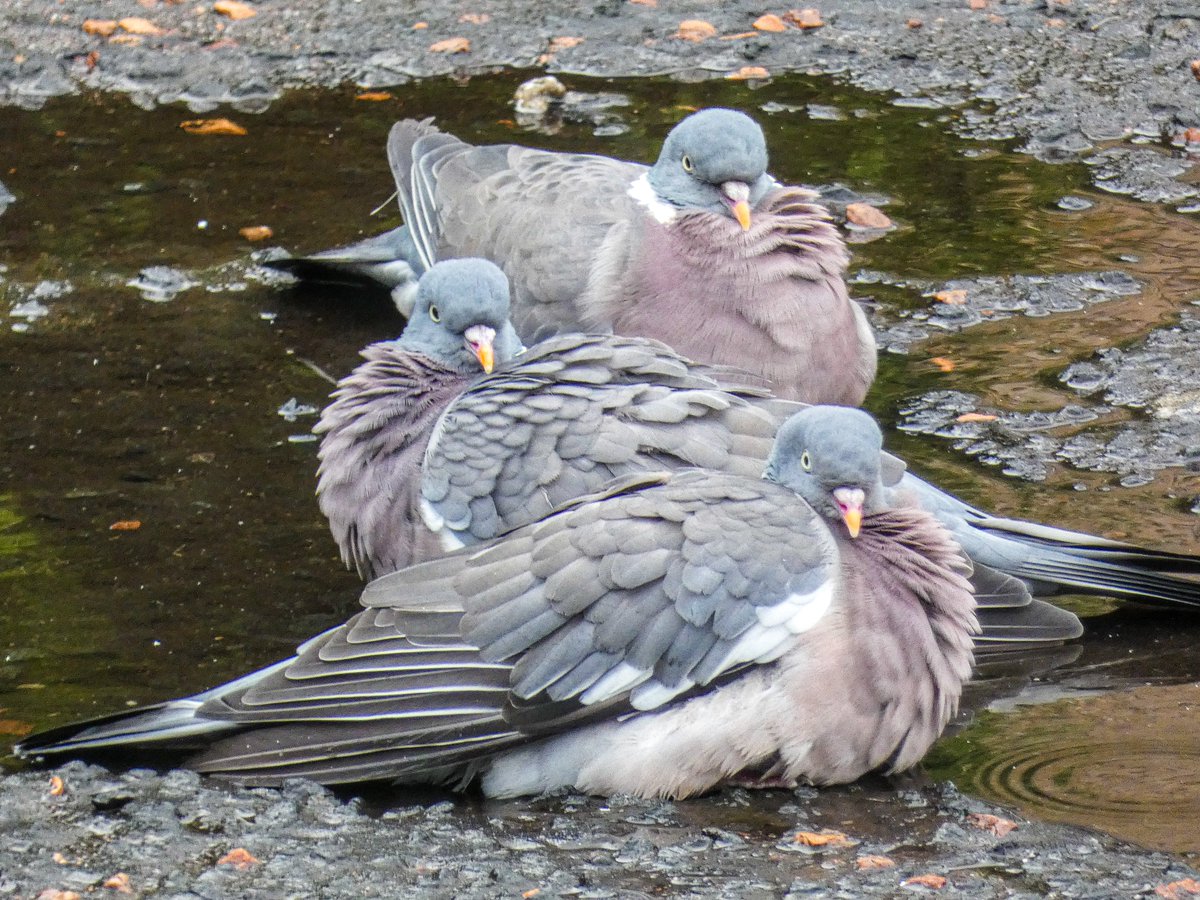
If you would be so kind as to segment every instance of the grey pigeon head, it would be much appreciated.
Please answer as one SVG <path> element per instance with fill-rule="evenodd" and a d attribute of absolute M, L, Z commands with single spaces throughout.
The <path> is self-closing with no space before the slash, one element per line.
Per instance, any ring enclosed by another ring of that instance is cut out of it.
<path fill-rule="evenodd" d="M 657 195 L 664 201 L 685 209 L 696 209 L 724 214 L 737 219 L 744 229 L 749 227 L 749 213 L 775 182 L 766 173 L 768 158 L 765 138 L 759 125 L 746 114 L 730 109 L 712 108 L 694 113 L 676 125 L 665 140 L 659 159 L 650 171 L 648 178 Z"/>
<path fill-rule="evenodd" d="M 812 406 L 792 415 L 779 429 L 763 477 L 790 489 L 802 497 L 820 514 L 833 522 L 843 521 L 852 538 L 857 536 L 863 514 L 877 512 L 885 506 L 881 476 L 882 435 L 877 423 L 866 413 L 856 408 L 833 406 Z"/>
<path fill-rule="evenodd" d="M 404 349 L 423 354 L 457 371 L 464 372 L 491 371 L 495 364 L 509 360 L 521 351 L 522 346 L 509 319 L 509 284 L 505 275 L 496 265 L 484 259 L 465 258 L 439 262 L 429 269 L 420 280 L 411 317 L 398 343 Z"/>

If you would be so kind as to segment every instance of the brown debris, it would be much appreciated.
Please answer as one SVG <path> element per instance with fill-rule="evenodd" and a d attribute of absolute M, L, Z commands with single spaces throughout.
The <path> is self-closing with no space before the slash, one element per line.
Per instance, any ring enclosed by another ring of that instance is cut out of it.
<path fill-rule="evenodd" d="M 760 66 L 744 66 L 738 70 L 726 74 L 725 79 L 730 80 L 766 79 L 770 77 L 768 70 Z"/>
<path fill-rule="evenodd" d="M 759 31 L 766 32 L 783 32 L 787 30 L 787 25 L 780 16 L 770 13 L 761 16 L 753 22 L 753 28 Z"/>
<path fill-rule="evenodd" d="M 861 227 L 882 229 L 892 227 L 892 220 L 884 213 L 872 205 L 860 202 L 855 202 L 847 205 L 846 210 L 847 221 Z"/>
<path fill-rule="evenodd" d="M 869 870 L 896 867 L 895 861 L 885 856 L 877 855 L 863 855 L 856 859 L 856 867 L 860 870 Z"/>
<path fill-rule="evenodd" d="M 628 0 L 628 2 L 634 5 L 639 5 L 651 8 L 657 8 L 657 0 Z"/>
<path fill-rule="evenodd" d="M 681 39 L 697 43 L 717 35 L 717 29 L 709 22 L 697 19 L 691 19 L 680 22 L 678 29 L 674 36 Z"/>
<path fill-rule="evenodd" d="M 102 883 L 103 887 L 125 894 L 132 894 L 133 892 L 129 875 L 123 872 L 118 872 L 111 876 Z"/>
<path fill-rule="evenodd" d="M 902 882 L 902 886 L 922 886 L 934 889 L 940 889 L 946 886 L 948 880 L 943 876 L 931 873 L 927 873 L 906 879 Z"/>
<path fill-rule="evenodd" d="M 48 888 L 36 895 L 36 900 L 81 900 L 81 896 L 78 892 Z"/>
<path fill-rule="evenodd" d="M 1001 838 L 1018 827 L 1017 823 L 991 814 L 974 813 L 967 816 L 967 821 L 971 826 L 990 833 Z M 997 420 L 997 416 L 977 413 L 965 413 L 956 419 L 960 422 L 988 422 Z"/>
<path fill-rule="evenodd" d="M 482 25 L 490 21 L 491 15 L 484 13 L 466 13 L 458 17 L 458 22 L 467 24 Z"/>
<path fill-rule="evenodd" d="M 1169 883 L 1160 884 L 1155 887 L 1155 894 L 1168 900 L 1184 900 L 1185 897 L 1200 894 L 1200 882 L 1191 878 L 1181 880 Z"/>
<path fill-rule="evenodd" d="M 916 18 L 911 18 L 906 21 L 906 27 L 913 30 L 923 28 L 923 20 Z"/>
<path fill-rule="evenodd" d="M 257 14 L 257 10 L 249 4 L 238 0 L 217 0 L 213 5 L 213 11 L 234 20 L 241 20 L 253 17 Z"/>
<path fill-rule="evenodd" d="M 988 8 L 988 0 L 968 0 L 968 5 L 971 10 L 979 11 Z"/>
<path fill-rule="evenodd" d="M 0 734 L 20 737 L 30 733 L 33 729 L 32 724 L 14 719 L 0 719 Z"/>
<path fill-rule="evenodd" d="M 239 847 L 231 850 L 223 856 L 217 862 L 218 865 L 230 865 L 241 871 L 247 870 L 261 862 L 245 849 Z"/>
<path fill-rule="evenodd" d="M 471 45 L 470 40 L 464 37 L 459 36 L 441 40 L 431 44 L 429 48 L 430 52 L 451 54 L 466 53 L 470 52 Z"/>
<path fill-rule="evenodd" d="M 393 99 L 393 95 L 389 92 L 385 91 L 368 91 L 356 95 L 354 99 L 357 101 L 376 102 L 381 102 Z"/>
<path fill-rule="evenodd" d="M 935 357 L 930 359 L 930 362 L 938 368 L 942 372 L 946 373 L 954 371 L 956 365 L 951 359 L 944 357 Z"/>
<path fill-rule="evenodd" d="M 269 226 L 261 225 L 256 226 L 247 226 L 239 229 L 239 235 L 248 241 L 255 242 L 265 240 L 273 236 L 273 231 Z"/>
<path fill-rule="evenodd" d="M 994 824 L 980 824 L 975 821 L 976 813 L 968 817 L 969 822 L 982 830 L 987 830 L 998 836 L 1002 836 L 1017 827 L 1015 823 L 997 817 L 984 814 L 977 814 L 979 821 L 992 819 L 996 820 Z M 955 421 L 959 423 L 984 423 L 996 421 L 998 416 L 991 414 L 968 412 L 958 416 Z"/>
<path fill-rule="evenodd" d="M 949 305 L 964 305 L 967 301 L 968 292 L 964 289 L 953 289 L 940 291 L 933 294 L 933 299 L 937 302 L 943 303 Z"/>
<path fill-rule="evenodd" d="M 217 118 L 213 119 L 206 119 L 188 120 L 181 122 L 179 127 L 189 134 L 204 135 L 229 135 L 240 136 L 248 134 L 246 129 L 226 118 Z"/>
<path fill-rule="evenodd" d="M 813 29 L 823 27 L 825 23 L 823 21 L 818 10 L 814 8 L 806 8 L 798 10 L 794 9 L 784 14 L 783 18 L 795 26 L 802 29 Z"/>
<path fill-rule="evenodd" d="M 59 776 L 51 776 L 49 783 L 49 788 L 48 792 L 50 796 L 55 797 L 61 796 L 66 793 L 66 785 L 63 779 Z"/>
<path fill-rule="evenodd" d="M 841 832 L 826 830 L 819 832 L 813 832 L 801 831 L 796 833 L 793 838 L 793 842 L 815 847 L 827 847 L 834 848 L 851 846 L 857 843 Z"/>
<path fill-rule="evenodd" d="M 1190 69 L 1194 77 L 1198 80 L 1200 80 L 1200 59 L 1191 60 Z"/>
<path fill-rule="evenodd" d="M 131 34 L 151 36 L 165 34 L 166 31 L 147 19 L 140 17 L 127 17 L 118 21 L 118 26 L 123 30 Z"/>
<path fill-rule="evenodd" d="M 82 29 L 85 33 L 107 37 L 111 35 L 116 31 L 118 24 L 116 20 L 104 19 L 85 19 L 82 25 Z"/>
<path fill-rule="evenodd" d="M 132 531 L 140 529 L 142 523 L 138 520 L 121 520 L 112 523 L 109 527 L 109 531 Z"/>

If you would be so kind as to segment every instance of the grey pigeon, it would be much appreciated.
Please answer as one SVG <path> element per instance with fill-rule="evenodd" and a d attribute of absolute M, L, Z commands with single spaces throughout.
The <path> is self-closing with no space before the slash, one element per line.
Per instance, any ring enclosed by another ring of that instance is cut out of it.
<path fill-rule="evenodd" d="M 399 311 L 406 317 L 411 316 L 418 279 L 428 268 L 422 265 L 414 266 L 417 254 L 407 227 L 401 226 L 356 243 L 303 256 L 287 256 L 261 261 L 264 266 L 288 273 L 300 279 L 317 282 L 354 285 L 367 284 L 379 285 L 389 290 Z"/>
<path fill-rule="evenodd" d="M 402 394 L 411 388 L 375 377 L 370 362 L 348 377 L 321 421 L 323 479 L 347 469 L 351 485 L 366 468 L 372 471 L 366 496 L 403 497 L 389 512 L 416 531 L 437 534 L 438 543 L 393 544 L 398 525 L 375 541 L 377 556 L 365 555 L 361 536 L 381 526 L 382 514 L 373 505 L 366 520 L 354 502 L 321 502 L 346 557 L 372 575 L 461 546 L 488 540 L 542 517 L 556 507 L 603 486 L 611 478 L 640 471 L 698 466 L 748 476 L 760 470 L 780 422 L 799 406 L 770 396 L 765 390 L 737 384 L 737 372 L 693 364 L 660 343 L 633 337 L 565 335 L 540 343 L 486 377 L 480 377 L 447 405 L 440 419 L 426 417 L 433 436 L 415 432 L 407 419 L 391 425 L 386 410 L 393 390 Z M 885 483 L 895 504 L 916 504 L 934 514 L 955 536 L 976 565 L 974 580 L 986 639 L 1016 643 L 1077 637 L 1082 628 L 1074 615 L 1030 602 L 1029 589 L 1040 597 L 1066 593 L 1112 596 L 1192 609 L 1200 607 L 1200 558 L 1138 547 L 1039 524 L 990 516 L 905 471 L 904 462 L 885 453 Z M 419 489 L 399 482 L 412 474 L 370 448 L 384 442 L 397 454 L 418 436 L 423 457 Z M 354 447 L 364 421 L 374 437 L 369 448 Z M 391 345 L 381 344 L 369 352 L 385 359 Z M 341 539 L 347 532 L 361 537 L 358 546 Z"/>
<path fill-rule="evenodd" d="M 426 443 L 444 409 L 476 380 L 523 349 L 509 320 L 509 286 L 501 270 L 484 259 L 464 259 L 439 262 L 420 279 L 410 320 L 399 340 L 371 345 L 363 353 L 367 360 L 338 386 L 334 402 L 316 430 L 325 434 L 320 453 L 318 497 L 348 564 L 354 562 L 364 579 L 402 567 L 415 557 L 426 558 L 441 546 L 422 524 L 418 510 L 422 463 Z"/>
<path fill-rule="evenodd" d="M 301 646 L 295 657 L 192 698 L 28 737 L 16 750 L 21 756 L 169 747 L 191 751 L 185 765 L 252 785 L 273 785 L 292 775 L 333 783 L 381 779 L 462 784 L 479 777 L 485 795 L 514 796 L 569 786 L 585 792 L 685 798 L 742 775 L 776 784 L 849 782 L 872 770 L 904 771 L 918 762 L 952 717 L 972 664 L 972 636 L 977 627 L 965 560 L 949 534 L 922 510 L 890 507 L 881 483 L 880 431 L 867 414 L 848 408 L 814 407 L 785 422 L 761 478 L 697 471 L 636 475 L 486 545 L 393 573 L 367 585 L 358 615 Z"/>
<path fill-rule="evenodd" d="M 389 135 L 388 154 L 414 255 L 405 258 L 415 272 L 442 258 L 476 256 L 491 259 L 503 268 L 513 285 L 514 323 L 526 345 L 556 333 L 602 331 L 655 338 L 697 361 L 748 368 L 769 381 L 778 395 L 808 402 L 860 404 L 876 371 L 875 339 L 862 309 L 849 298 L 843 278 L 848 258 L 841 236 L 811 191 L 777 184 L 767 172 L 767 148 L 761 128 L 743 112 L 710 108 L 688 116 L 671 131 L 653 168 L 601 156 L 542 151 L 514 145 L 473 146 L 438 130 L 428 121 L 399 121 Z"/>

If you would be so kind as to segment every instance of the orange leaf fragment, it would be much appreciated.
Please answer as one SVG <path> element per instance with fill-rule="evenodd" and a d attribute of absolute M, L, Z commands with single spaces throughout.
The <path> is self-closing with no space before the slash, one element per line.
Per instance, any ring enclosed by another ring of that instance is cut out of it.
<path fill-rule="evenodd" d="M 470 43 L 469 39 L 459 36 L 438 41 L 429 46 L 430 52 L 451 54 L 466 53 L 470 52 Z"/>
<path fill-rule="evenodd" d="M 843 833 L 835 831 L 814 832 L 800 831 L 793 838 L 793 842 L 815 847 L 840 847 L 849 846 L 855 843 Z"/>
<path fill-rule="evenodd" d="M 974 813 L 967 816 L 967 822 L 974 827 L 999 837 L 1003 837 L 1018 827 L 1015 822 L 990 814 Z M 989 422 L 998 419 L 995 415 L 972 413 L 965 413 L 957 418 L 956 421 L 963 422 Z"/>
<path fill-rule="evenodd" d="M 36 900 L 81 900 L 81 895 L 76 892 L 49 888 L 42 891 L 36 896 Z"/>
<path fill-rule="evenodd" d="M 19 720 L 9 719 L 0 719 L 0 734 L 16 736 L 18 737 L 26 735 L 33 730 L 33 725 Z"/>
<path fill-rule="evenodd" d="M 52 853 L 51 859 L 54 863 L 60 865 L 68 865 L 70 861 L 67 858 L 61 851 L 56 851 Z"/>
<path fill-rule="evenodd" d="M 988 6 L 988 0 L 968 0 L 969 9 L 976 11 L 986 9 Z"/>
<path fill-rule="evenodd" d="M 253 6 L 240 0 L 217 0 L 213 5 L 213 11 L 234 20 L 244 20 L 255 16 L 258 12 Z"/>
<path fill-rule="evenodd" d="M 273 236 L 273 230 L 268 226 L 261 225 L 257 226 L 247 226 L 239 229 L 239 235 L 245 239 L 252 242 L 265 240 Z"/>
<path fill-rule="evenodd" d="M 893 226 L 892 220 L 879 209 L 869 204 L 860 202 L 855 202 L 847 205 L 846 211 L 847 219 L 850 223 L 867 228 L 888 228 Z"/>
<path fill-rule="evenodd" d="M 759 31 L 768 32 L 783 32 L 787 30 L 787 25 L 780 16 L 770 13 L 761 16 L 753 22 L 753 28 Z"/>
<path fill-rule="evenodd" d="M 760 66 L 745 66 L 736 71 L 725 74 L 725 79 L 732 80 L 765 79 L 770 77 L 768 70 Z"/>
<path fill-rule="evenodd" d="M 945 290 L 937 292 L 933 295 L 933 299 L 938 302 L 950 305 L 965 305 L 968 292 L 964 289 L 954 289 L 952 290 Z"/>
<path fill-rule="evenodd" d="M 55 797 L 62 796 L 66 791 L 66 784 L 60 776 L 51 776 L 49 784 L 49 795 Z"/>
<path fill-rule="evenodd" d="M 549 43 L 549 52 L 555 53 L 561 50 L 570 49 L 583 43 L 585 38 L 576 36 L 556 36 L 551 39 Z"/>
<path fill-rule="evenodd" d="M 681 21 L 674 36 L 681 39 L 697 43 L 717 35 L 717 29 L 710 23 L 704 20 L 695 19 Z"/>
<path fill-rule="evenodd" d="M 107 37 L 113 34 L 117 30 L 117 20 L 97 19 L 85 19 L 81 27 L 85 33 Z"/>
<path fill-rule="evenodd" d="M 1200 883 L 1196 879 L 1189 878 L 1178 881 L 1156 885 L 1155 894 L 1168 900 L 1182 900 L 1185 896 L 1200 894 Z"/>
<path fill-rule="evenodd" d="M 885 856 L 877 855 L 864 855 L 856 858 L 856 867 L 860 870 L 869 870 L 896 867 L 895 861 Z"/>
<path fill-rule="evenodd" d="M 245 849 L 239 847 L 231 850 L 218 860 L 218 865 L 232 865 L 237 869 L 243 871 L 247 870 L 253 866 L 259 864 L 260 861 Z"/>
<path fill-rule="evenodd" d="M 119 20 L 118 25 L 121 29 L 131 34 L 144 35 L 160 35 L 166 33 L 165 30 L 159 27 L 149 20 L 141 17 L 127 17 Z"/>
<path fill-rule="evenodd" d="M 1182 132 L 1181 136 L 1186 143 L 1200 143 L 1200 127 L 1189 127 Z"/>
<path fill-rule="evenodd" d="M 628 0 L 630 4 L 645 6 L 651 8 L 656 8 L 658 4 L 656 0 Z"/>
<path fill-rule="evenodd" d="M 133 892 L 129 875 L 123 872 L 117 872 L 102 883 L 103 887 L 115 890 L 120 893 L 128 894 L 132 894 Z"/>
<path fill-rule="evenodd" d="M 1190 67 L 1193 76 L 1198 80 L 1200 80 L 1200 59 L 1191 60 Z"/>
<path fill-rule="evenodd" d="M 424 30 L 428 28 L 428 22 L 420 21 L 413 24 L 412 30 Z"/>
<path fill-rule="evenodd" d="M 998 836 L 1002 836 L 1017 827 L 1015 823 L 997 817 L 984 814 L 973 814 L 967 818 L 969 822 L 982 830 L 987 830 Z M 991 414 L 968 412 L 956 417 L 956 422 L 963 423 L 983 423 L 996 421 L 998 416 Z M 994 819 L 995 823 L 985 823 L 975 822 L 976 817 L 980 820 Z"/>
<path fill-rule="evenodd" d="M 948 373 L 955 369 L 955 363 L 950 359 L 943 357 L 935 357 L 930 359 L 930 362 L 934 364 L 940 371 Z"/>
<path fill-rule="evenodd" d="M 525 900 L 532 900 L 532 898 L 537 897 L 541 892 L 541 888 L 533 888 L 522 893 L 521 897 Z"/>
<path fill-rule="evenodd" d="M 354 97 L 355 101 L 380 102 L 393 99 L 393 95 L 386 91 L 373 91 L 360 93 Z"/>
<path fill-rule="evenodd" d="M 783 18 L 799 28 L 804 29 L 811 29 L 823 27 L 825 23 L 823 21 L 818 10 L 813 8 L 804 8 L 806 9 L 792 10 L 784 14 Z"/>
<path fill-rule="evenodd" d="M 458 20 L 461 23 L 480 25 L 486 24 L 491 18 L 489 14 L 467 13 L 460 16 Z"/>
<path fill-rule="evenodd" d="M 100 52 L 97 50 L 91 50 L 85 58 L 85 65 L 88 72 L 92 72 L 97 66 L 100 60 Z"/>
<path fill-rule="evenodd" d="M 132 531 L 140 529 L 142 523 L 138 520 L 121 520 L 112 523 L 109 527 L 109 531 Z"/>
<path fill-rule="evenodd" d="M 141 35 L 131 34 L 116 34 L 109 38 L 109 43 L 133 46 L 140 45 L 144 39 Z"/>
<path fill-rule="evenodd" d="M 246 129 L 226 118 L 216 118 L 214 119 L 200 119 L 181 122 L 179 127 L 190 134 L 203 135 L 229 135 L 240 136 L 248 134 Z"/>
<path fill-rule="evenodd" d="M 906 27 L 910 29 L 920 29 L 923 25 L 923 20 L 916 18 L 911 18 L 906 21 Z"/>
<path fill-rule="evenodd" d="M 743 39 L 757 36 L 759 32 L 751 30 L 753 31 L 742 32 L 719 36 L 717 40 L 727 41 Z"/>
<path fill-rule="evenodd" d="M 947 883 L 947 879 L 943 876 L 931 873 L 927 873 L 906 879 L 901 884 L 905 886 L 912 885 L 922 886 L 934 889 L 942 889 Z"/>

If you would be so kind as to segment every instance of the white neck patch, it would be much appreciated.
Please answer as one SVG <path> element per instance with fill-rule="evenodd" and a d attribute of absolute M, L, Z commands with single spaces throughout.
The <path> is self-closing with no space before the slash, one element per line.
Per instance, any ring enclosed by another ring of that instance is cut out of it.
<path fill-rule="evenodd" d="M 661 199 L 657 194 L 648 179 L 648 173 L 644 173 L 632 182 L 627 194 L 641 206 L 660 224 L 670 224 L 676 219 L 678 211 L 675 207 Z"/>

